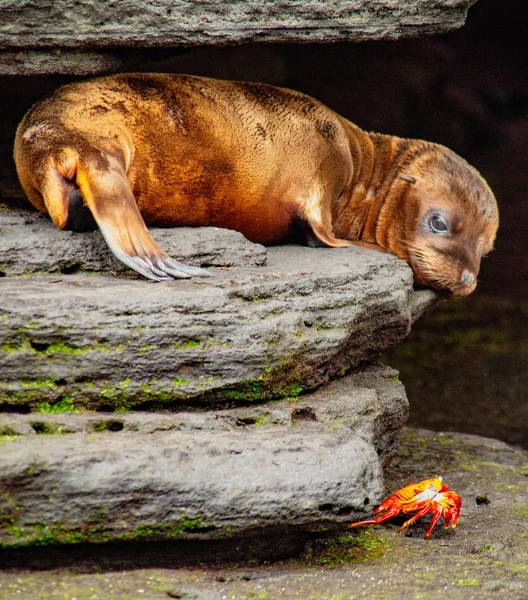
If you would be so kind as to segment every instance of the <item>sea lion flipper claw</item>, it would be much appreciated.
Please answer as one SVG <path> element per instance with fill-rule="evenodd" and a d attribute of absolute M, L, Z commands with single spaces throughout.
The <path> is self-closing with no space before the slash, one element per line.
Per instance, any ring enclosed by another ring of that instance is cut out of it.
<path fill-rule="evenodd" d="M 168 256 L 160 261 L 163 266 L 163 268 L 167 273 L 176 277 L 197 277 L 206 278 L 210 277 L 210 273 L 203 269 L 202 268 L 184 264 Z"/>
<path fill-rule="evenodd" d="M 159 249 L 145 226 L 145 231 L 151 242 L 146 248 L 146 236 L 140 240 L 134 240 L 134 236 L 130 236 L 130 244 L 123 243 L 118 231 L 104 223 L 99 227 L 110 249 L 118 259 L 132 269 L 150 279 L 156 281 L 175 279 L 188 279 L 194 276 L 199 277 L 210 277 L 209 273 L 198 267 L 186 265 L 175 260 Z M 132 251 L 126 251 L 128 246 L 132 247 Z M 138 246 L 142 248 L 138 251 Z"/>
<path fill-rule="evenodd" d="M 133 257 L 125 253 L 123 253 L 112 250 L 112 251 L 117 258 L 127 266 L 145 277 L 154 281 L 160 281 L 172 279 L 172 277 L 168 276 L 157 275 L 143 259 L 139 257 Z"/>

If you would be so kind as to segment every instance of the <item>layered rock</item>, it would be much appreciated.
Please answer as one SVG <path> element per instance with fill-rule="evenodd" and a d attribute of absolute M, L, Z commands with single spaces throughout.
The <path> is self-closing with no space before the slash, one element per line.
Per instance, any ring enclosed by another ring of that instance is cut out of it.
<path fill-rule="evenodd" d="M 1 282 L 3 300 L 0 318 L 0 408 L 20 411 L 31 408 L 112 410 L 181 405 L 202 405 L 213 402 L 253 402 L 272 398 L 291 397 L 322 384 L 404 339 L 418 310 L 435 296 L 429 292 L 413 292 L 412 273 L 407 264 L 391 255 L 356 249 L 315 249 L 298 246 L 269 247 L 266 266 L 212 268 L 210 279 L 162 282 L 155 284 L 135 276 L 89 273 L 5 277 Z M 47 222 L 18 229 L 18 224 L 7 225 L 23 250 L 17 253 L 8 239 L 0 255 L 0 271 L 20 270 L 20 261 L 53 271 L 92 268 L 108 268 L 110 255 L 98 232 L 90 235 L 60 232 Z M 208 230 L 218 248 L 215 259 L 207 252 L 206 264 L 232 263 L 223 250 L 232 242 L 234 233 Z M 174 257 L 203 265 L 200 253 L 181 255 L 168 246 Z M 80 240 L 98 238 L 97 252 L 88 256 Z M 259 263 L 264 249 L 258 246 L 255 253 L 242 253 L 242 259 Z M 175 228 L 160 236 L 177 240 L 186 234 Z M 208 236 L 207 230 L 186 231 L 199 242 Z"/>
<path fill-rule="evenodd" d="M 407 417 L 407 399 L 395 371 L 383 366 L 358 366 L 406 336 L 414 319 L 436 300 L 432 292 L 412 290 L 412 273 L 406 263 L 391 255 L 353 248 L 338 249 L 285 246 L 266 249 L 250 243 L 235 232 L 213 229 L 154 230 L 155 239 L 177 259 L 212 269 L 210 279 L 152 283 L 126 270 L 114 260 L 99 233 L 74 234 L 57 230 L 46 218 L 26 213 L 0 212 L 0 260 L 2 305 L 0 323 L 0 487 L 10 492 L 0 498 L 0 543 L 5 547 L 106 541 L 247 538 L 277 533 L 295 538 L 341 527 L 354 514 L 379 501 L 383 488 L 382 470 L 397 448 L 398 434 Z"/>
<path fill-rule="evenodd" d="M 158 49 L 261 42 L 326 42 L 389 39 L 445 32 L 462 26 L 473 0 L 386 0 L 382 3 L 365 0 L 312 0 L 279 2 L 207 0 L 198 3 L 185 0 L 159 0 L 155 2 L 140 0 L 133 3 L 96 3 L 86 0 L 41 0 L 36 4 L 21 0 L 12 0 L 0 13 L 0 47 L 3 51 L 0 63 L 0 75 L 69 73 L 86 74 L 113 71 L 147 59 L 159 58 L 168 54 Z"/>
<path fill-rule="evenodd" d="M 407 418 L 407 399 L 394 371 L 386 367 L 369 367 L 300 399 L 266 404 L 258 407 L 175 414 L 60 414 L 0 415 L 0 486 L 10 494 L 0 497 L 0 546 L 13 547 L 37 544 L 136 540 L 205 539 L 263 534 L 319 531 L 340 527 L 354 514 L 373 507 L 383 492 L 381 468 L 396 450 L 396 435 Z"/>

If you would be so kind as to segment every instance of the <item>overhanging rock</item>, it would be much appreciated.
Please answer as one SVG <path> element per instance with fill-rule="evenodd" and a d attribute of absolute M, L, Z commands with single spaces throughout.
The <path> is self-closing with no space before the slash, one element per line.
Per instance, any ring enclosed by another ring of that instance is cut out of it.
<path fill-rule="evenodd" d="M 128 268 L 113 256 L 99 231 L 81 234 L 57 229 L 49 219 L 39 213 L 27 211 L 0 210 L 0 276 L 27 275 L 46 272 L 71 273 L 77 271 L 104 271 L 123 274 Z M 231 229 L 205 228 L 150 229 L 154 239 L 169 254 L 176 257 L 183 262 L 208 266 L 230 267 L 235 266 L 260 266 L 266 263 L 266 250 L 263 246 L 249 242 L 242 234 Z"/>
<path fill-rule="evenodd" d="M 0 75 L 69 73 L 88 74 L 114 71 L 138 62 L 167 56 L 168 49 L 256 42 L 324 42 L 390 39 L 446 32 L 464 25 L 468 9 L 476 0 L 335 0 L 286 0 L 279 2 L 256 0 L 206 0 L 199 2 L 187 0 L 167 0 L 100 3 L 89 0 L 41 0 L 34 2 L 12 0 L 0 11 Z"/>

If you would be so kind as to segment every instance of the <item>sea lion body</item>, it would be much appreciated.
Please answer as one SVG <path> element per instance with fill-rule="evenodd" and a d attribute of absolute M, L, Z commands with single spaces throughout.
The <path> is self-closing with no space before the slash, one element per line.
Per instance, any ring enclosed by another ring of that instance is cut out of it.
<path fill-rule="evenodd" d="M 481 255 L 491 250 L 498 221 L 495 198 L 479 174 L 451 151 L 432 143 L 366 133 L 316 100 L 301 93 L 262 84 L 222 81 L 182 75 L 144 74 L 122 74 L 63 86 L 29 110 L 19 127 L 15 142 L 15 159 L 20 180 L 31 202 L 41 211 L 48 212 L 58 227 L 80 229 L 93 217 L 115 255 L 138 272 L 154 279 L 203 275 L 203 271 L 174 262 L 154 242 L 145 226 L 218 226 L 237 230 L 253 241 L 271 245 L 297 238 L 301 231 L 329 246 L 369 245 L 392 252 L 411 263 L 418 283 L 462 295 L 474 287 Z M 437 207 L 441 214 L 455 211 L 449 240 L 433 236 L 425 246 L 416 234 L 427 214 Z M 434 268 L 423 258 L 440 241 L 440 261 L 456 263 L 456 267 Z"/>

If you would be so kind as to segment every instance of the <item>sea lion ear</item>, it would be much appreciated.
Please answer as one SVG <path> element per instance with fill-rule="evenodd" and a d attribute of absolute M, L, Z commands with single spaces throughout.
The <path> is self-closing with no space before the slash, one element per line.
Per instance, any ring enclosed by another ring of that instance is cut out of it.
<path fill-rule="evenodd" d="M 407 174 L 400 174 L 399 177 L 404 180 L 412 184 L 415 184 L 417 180 L 414 176 Z"/>

